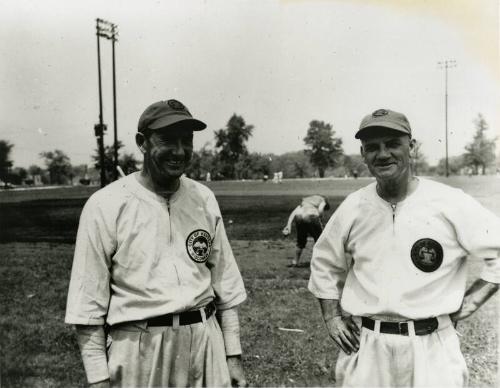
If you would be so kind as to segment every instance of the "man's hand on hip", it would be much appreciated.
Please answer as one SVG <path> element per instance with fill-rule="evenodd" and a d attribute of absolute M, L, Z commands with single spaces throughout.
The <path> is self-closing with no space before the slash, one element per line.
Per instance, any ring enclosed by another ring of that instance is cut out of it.
<path fill-rule="evenodd" d="M 345 353 L 349 354 L 352 352 L 357 352 L 359 348 L 359 342 L 360 330 L 350 316 L 344 317 L 339 315 L 331 318 L 325 321 L 329 334 L 333 340 Z"/>
<path fill-rule="evenodd" d="M 241 361 L 241 355 L 235 356 L 227 356 L 227 363 L 231 380 L 232 386 L 237 387 L 246 387 L 248 386 L 243 369 Z"/>

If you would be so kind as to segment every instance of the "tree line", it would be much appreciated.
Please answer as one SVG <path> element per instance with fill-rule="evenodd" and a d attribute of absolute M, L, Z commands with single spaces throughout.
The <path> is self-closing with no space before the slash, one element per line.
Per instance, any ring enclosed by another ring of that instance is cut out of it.
<path fill-rule="evenodd" d="M 280 154 L 249 152 L 247 144 L 253 133 L 254 126 L 247 124 L 242 116 L 233 113 L 224 128 L 215 131 L 215 144 L 213 148 L 205 146 L 193 153 L 193 159 L 185 174 L 200 181 L 206 179 L 208 174 L 212 180 L 243 179 L 267 179 L 280 170 L 285 178 L 297 178 L 335 176 L 340 177 L 361 177 L 370 175 L 359 154 L 349 155 L 344 153 L 342 139 L 337 136 L 332 124 L 318 120 L 311 120 L 304 139 L 304 150 Z M 33 184 L 36 176 L 44 184 L 87 184 L 98 179 L 100 167 L 99 154 L 96 148 L 91 156 L 93 162 L 91 166 L 83 165 L 73 166 L 68 156 L 61 150 L 46 151 L 39 154 L 44 163 L 44 168 L 34 164 L 28 168 L 16 167 L 10 157 L 14 145 L 6 140 L 0 140 L 0 180 L 5 184 Z M 451 174 L 483 175 L 498 170 L 495 154 L 495 138 L 487 138 L 488 122 L 479 114 L 474 121 L 475 133 L 472 140 L 465 146 L 464 153 L 449 158 L 448 167 Z M 430 166 L 421 150 L 422 143 L 417 141 L 412 153 L 413 167 L 417 175 L 445 175 L 445 159 L 441 159 L 437 165 Z M 119 164 L 126 175 L 140 168 L 141 161 L 137 160 L 133 153 L 119 152 Z M 113 146 L 105 146 L 104 168 L 109 182 L 113 181 Z M 119 151 L 124 145 L 118 142 Z"/>

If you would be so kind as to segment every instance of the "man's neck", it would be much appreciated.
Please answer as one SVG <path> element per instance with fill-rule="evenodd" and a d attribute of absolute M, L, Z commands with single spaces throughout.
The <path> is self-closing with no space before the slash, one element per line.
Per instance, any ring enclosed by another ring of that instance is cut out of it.
<path fill-rule="evenodd" d="M 418 180 L 410 172 L 401 177 L 399 177 L 393 180 L 377 180 L 377 192 L 380 197 L 386 201 L 392 203 L 396 203 L 402 201 L 415 190 L 418 184 Z"/>
<path fill-rule="evenodd" d="M 144 187 L 153 192 L 163 197 L 168 198 L 179 189 L 180 183 L 180 178 L 178 177 L 175 178 L 162 180 L 161 182 L 155 182 L 151 176 L 146 171 L 142 170 L 139 175 L 139 181 Z"/>

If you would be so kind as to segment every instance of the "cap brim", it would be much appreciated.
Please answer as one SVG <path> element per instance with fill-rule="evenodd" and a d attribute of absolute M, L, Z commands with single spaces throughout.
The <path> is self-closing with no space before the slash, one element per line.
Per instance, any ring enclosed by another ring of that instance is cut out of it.
<path fill-rule="evenodd" d="M 356 132 L 355 137 L 356 139 L 360 139 L 363 135 L 363 134 L 367 133 L 369 129 L 378 128 L 385 128 L 391 130 L 397 131 L 410 136 L 411 138 L 411 132 L 410 132 L 405 128 L 396 124 L 389 122 L 380 121 L 375 124 L 369 125 L 361 128 Z"/>
<path fill-rule="evenodd" d="M 168 115 L 157 120 L 153 123 L 147 127 L 154 130 L 158 129 L 170 127 L 181 127 L 185 129 L 190 129 L 194 131 L 200 131 L 206 128 L 207 126 L 204 122 L 185 115 Z"/>

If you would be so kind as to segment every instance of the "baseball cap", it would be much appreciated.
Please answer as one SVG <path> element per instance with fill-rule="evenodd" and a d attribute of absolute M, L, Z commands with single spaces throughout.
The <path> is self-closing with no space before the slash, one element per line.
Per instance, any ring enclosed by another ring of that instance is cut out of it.
<path fill-rule="evenodd" d="M 367 133 L 369 128 L 378 127 L 383 127 L 391 129 L 407 134 L 412 137 L 410 124 L 408 120 L 404 114 L 394 111 L 386 109 L 378 109 L 372 113 L 365 116 L 361 122 L 359 129 L 355 134 L 355 138 L 359 140 L 361 133 Z"/>
<path fill-rule="evenodd" d="M 143 132 L 147 129 L 153 129 L 153 130 L 167 127 L 177 123 L 189 124 L 189 128 L 195 131 L 206 129 L 206 124 L 203 122 L 194 118 L 193 117 L 185 105 L 174 99 L 168 99 L 170 100 L 156 102 L 146 108 L 139 119 L 138 126 L 138 132 Z"/>

